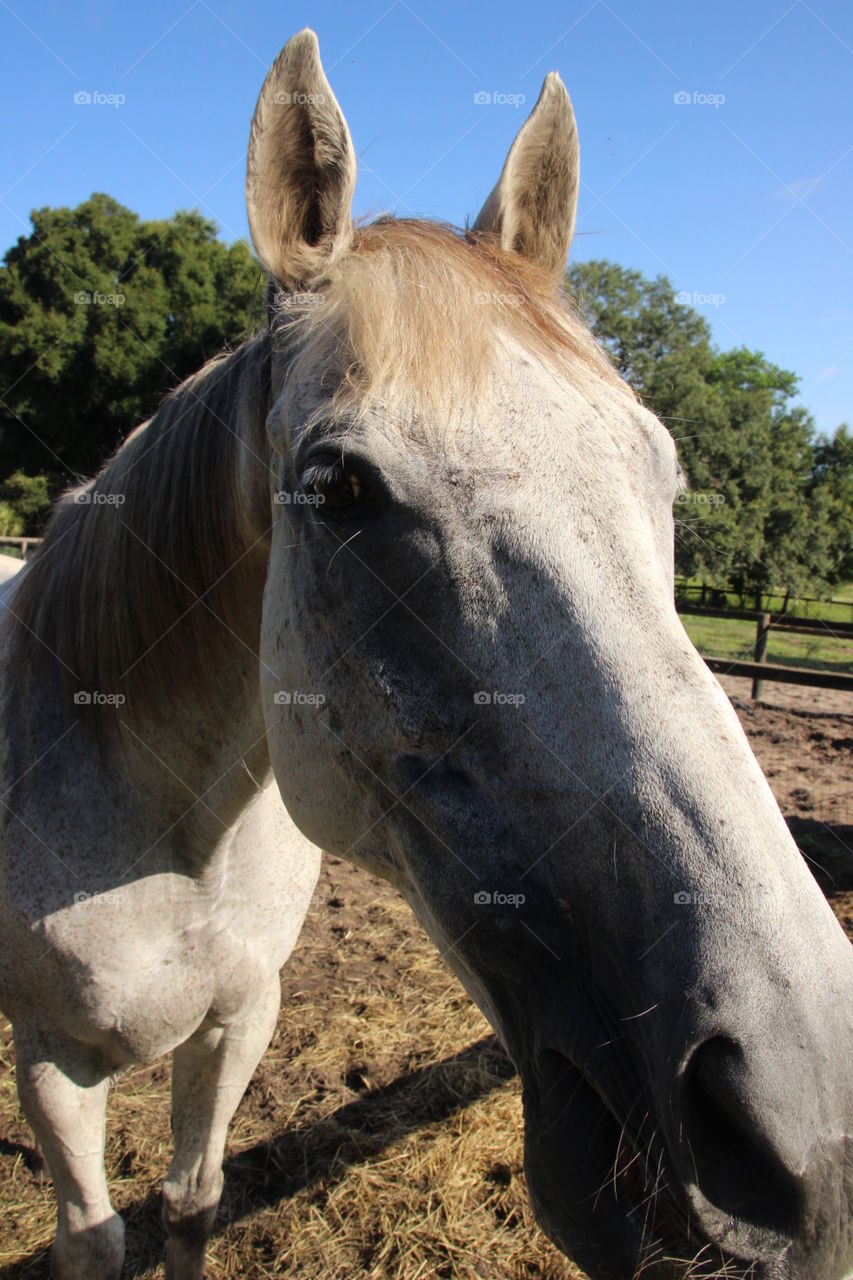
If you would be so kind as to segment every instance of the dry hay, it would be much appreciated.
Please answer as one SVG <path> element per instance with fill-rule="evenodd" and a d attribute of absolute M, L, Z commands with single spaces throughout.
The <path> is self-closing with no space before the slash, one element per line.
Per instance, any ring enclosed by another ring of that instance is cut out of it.
<path fill-rule="evenodd" d="M 274 1040 L 236 1114 L 229 1135 L 224 1200 L 208 1252 L 207 1279 L 298 1276 L 316 1280 L 446 1277 L 461 1280 L 581 1280 L 582 1276 L 537 1230 L 529 1207 L 522 1169 L 520 1085 L 483 1020 L 396 893 L 383 883 L 335 859 L 325 859 L 318 894 L 298 946 L 283 975 L 283 1008 Z M 127 1221 L 127 1277 L 161 1276 L 163 1238 L 159 1220 L 159 1188 L 170 1158 L 168 1062 L 128 1072 L 113 1088 L 108 1113 L 107 1173 L 115 1206 Z M 51 1180 L 32 1166 L 32 1137 L 16 1105 L 9 1023 L 0 1029 L 0 1280 L 47 1276 L 47 1253 L 55 1225 Z"/>

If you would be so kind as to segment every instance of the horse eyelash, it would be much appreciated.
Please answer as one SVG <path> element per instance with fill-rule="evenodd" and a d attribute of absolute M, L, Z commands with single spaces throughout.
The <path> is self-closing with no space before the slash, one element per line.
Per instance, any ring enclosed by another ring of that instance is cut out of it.
<path fill-rule="evenodd" d="M 331 482 L 340 476 L 343 469 L 342 463 L 322 462 L 313 462 L 306 467 L 300 478 L 300 483 L 304 486 L 319 482 Z"/>

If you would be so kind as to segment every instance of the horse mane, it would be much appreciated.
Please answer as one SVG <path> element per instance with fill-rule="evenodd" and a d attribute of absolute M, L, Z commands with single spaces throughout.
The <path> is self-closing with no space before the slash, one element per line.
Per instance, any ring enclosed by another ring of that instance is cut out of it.
<path fill-rule="evenodd" d="M 317 418 L 336 412 L 353 420 L 375 400 L 415 408 L 395 417 L 404 430 L 430 429 L 452 436 L 453 424 L 501 368 L 508 338 L 592 394 L 602 379 L 634 396 L 548 275 L 527 259 L 501 249 L 493 237 L 421 220 L 384 218 L 355 230 L 351 248 L 315 293 L 279 295 L 270 310 L 271 328 L 229 353 L 216 357 L 166 397 L 150 420 L 132 433 L 94 480 L 63 495 L 52 514 L 43 542 L 13 590 L 2 625 L 12 636 L 19 686 L 28 679 L 32 688 L 61 676 L 67 691 L 124 696 L 127 720 L 166 702 L 189 686 L 204 687 L 224 649 L 246 625 L 247 601 L 267 560 L 269 524 L 269 472 L 263 433 L 273 352 L 285 342 L 289 379 L 309 369 L 333 390 Z M 256 440 L 259 453 L 252 456 L 247 440 Z"/>
<path fill-rule="evenodd" d="M 238 492 L 247 446 L 238 425 L 241 413 L 264 413 L 262 386 L 270 336 L 266 333 L 212 360 L 164 398 L 153 417 L 134 431 L 93 480 L 66 492 L 57 503 L 38 551 L 26 566 L 9 602 L 3 624 L 12 633 L 19 678 L 42 683 L 59 673 L 69 694 L 122 695 L 124 716 L 132 721 L 140 710 L 204 680 L 241 623 L 239 581 L 250 569 L 241 552 L 252 540 L 245 493 Z M 269 491 L 266 459 L 250 459 L 261 491 Z"/>
<path fill-rule="evenodd" d="M 555 289 L 553 277 L 529 259 L 501 249 L 494 234 L 464 232 L 442 222 L 384 217 L 355 230 L 350 251 L 331 269 L 322 289 L 312 294 L 280 295 L 273 328 L 283 328 L 294 359 L 292 369 L 334 369 L 334 394 L 317 416 L 327 421 L 330 414 L 356 420 L 373 402 L 405 410 L 397 417 L 407 431 L 417 424 L 446 438 L 486 389 L 488 382 L 505 362 L 507 338 L 586 392 L 603 381 L 620 388 L 631 401 L 636 398 L 566 297 Z"/>

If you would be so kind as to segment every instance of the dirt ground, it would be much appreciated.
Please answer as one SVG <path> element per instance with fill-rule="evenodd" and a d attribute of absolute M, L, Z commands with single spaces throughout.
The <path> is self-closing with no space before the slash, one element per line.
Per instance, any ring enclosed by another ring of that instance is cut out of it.
<path fill-rule="evenodd" d="M 760 705 L 750 700 L 751 681 L 724 677 L 721 683 L 732 700 L 776 798 L 801 849 L 849 936 L 853 939 L 853 694 L 780 684 L 765 684 Z"/>
<path fill-rule="evenodd" d="M 282 977 L 283 1007 L 275 1037 L 232 1124 L 226 1163 L 226 1190 L 208 1258 L 207 1278 L 307 1277 L 311 1280 L 448 1277 L 482 1280 L 582 1280 L 581 1275 L 538 1233 L 528 1207 L 522 1170 L 519 1082 L 486 1025 L 396 894 L 384 883 L 335 858 L 326 858 L 315 902 L 295 953 Z M 798 841 L 849 934 L 853 937 L 853 697 L 768 685 L 762 705 L 750 703 L 748 682 L 726 679 L 725 685 Z M 107 1164 L 113 1200 L 128 1224 L 127 1278 L 163 1275 L 158 1189 L 169 1160 L 169 1064 L 164 1062 L 129 1073 L 115 1085 L 109 1110 Z M 10 1028 L 0 1019 L 0 1280 L 45 1277 L 54 1213 L 50 1182 L 40 1168 L 15 1100 Z"/>

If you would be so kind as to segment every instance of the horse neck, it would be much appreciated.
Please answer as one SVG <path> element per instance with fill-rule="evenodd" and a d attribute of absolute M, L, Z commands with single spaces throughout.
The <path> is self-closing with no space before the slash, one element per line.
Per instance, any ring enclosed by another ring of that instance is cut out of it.
<path fill-rule="evenodd" d="M 94 482 L 64 498 L 13 600 L 16 666 L 29 680 L 25 734 L 35 745 L 76 721 L 86 729 L 85 740 L 74 734 L 94 778 L 112 779 L 119 793 L 150 796 L 148 817 L 164 826 L 192 808 L 192 821 L 217 839 L 270 777 L 259 688 L 259 633 L 269 543 L 270 487 L 264 426 L 268 403 L 268 337 L 264 335 L 204 369 L 165 400 L 149 423 L 132 435 Z"/>

